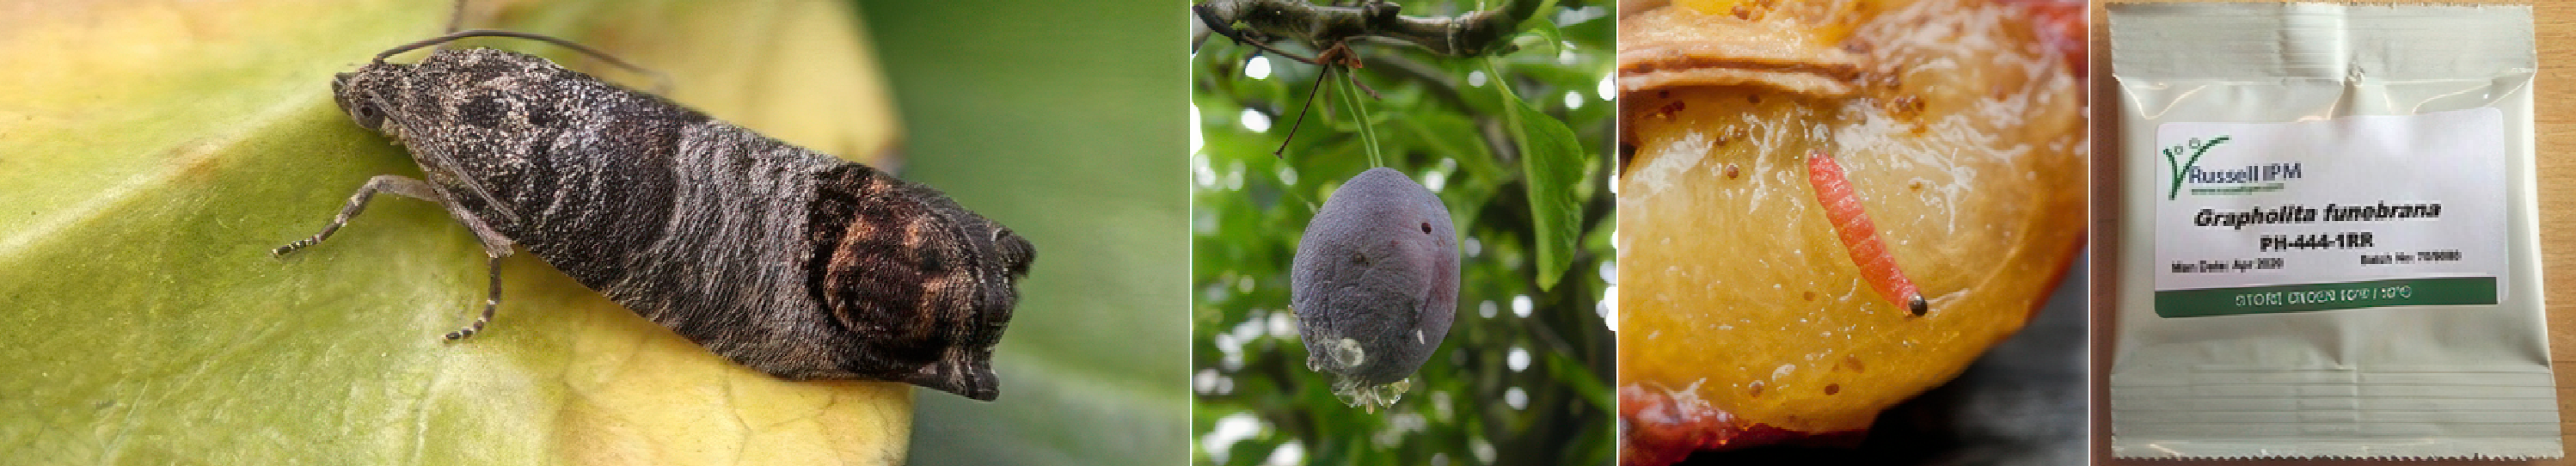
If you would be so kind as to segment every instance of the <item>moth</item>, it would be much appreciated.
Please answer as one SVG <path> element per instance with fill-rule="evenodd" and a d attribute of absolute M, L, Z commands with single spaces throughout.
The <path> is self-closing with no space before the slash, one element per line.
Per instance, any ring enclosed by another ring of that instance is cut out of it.
<path fill-rule="evenodd" d="M 331 82 L 336 102 L 356 123 L 406 148 L 427 179 L 382 174 L 367 181 L 319 233 L 273 250 L 279 256 L 319 243 L 342 227 L 380 193 L 433 201 L 473 233 L 492 264 L 482 317 L 445 338 L 464 339 L 483 329 L 500 303 L 499 260 L 522 247 L 592 290 L 726 358 L 784 379 L 870 379 L 904 382 L 989 402 L 999 394 L 989 360 L 1017 302 L 1016 283 L 1027 275 L 1034 247 L 1008 228 L 958 205 L 940 191 L 726 123 L 653 94 L 620 87 L 534 56 L 493 49 L 438 49 L 416 64 L 386 63 L 393 55 L 466 37 L 513 37 L 553 42 L 631 69 L 622 61 L 563 39 L 510 31 L 468 30 L 396 47 Z"/>

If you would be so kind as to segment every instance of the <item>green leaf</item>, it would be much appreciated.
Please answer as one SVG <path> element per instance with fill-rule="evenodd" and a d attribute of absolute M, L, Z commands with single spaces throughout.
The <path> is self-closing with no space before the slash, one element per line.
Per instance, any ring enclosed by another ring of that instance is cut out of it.
<path fill-rule="evenodd" d="M 908 442 L 912 388 L 886 382 L 785 382 L 731 363 L 618 306 L 523 253 L 503 262 L 503 306 L 484 334 L 451 344 L 439 336 L 471 320 L 483 299 L 486 265 L 478 246 L 438 207 L 414 200 L 383 197 L 330 241 L 280 260 L 267 250 L 313 233 L 371 175 L 420 176 L 410 157 L 384 137 L 358 128 L 332 104 L 328 80 L 388 47 L 439 34 L 451 4 L 444 0 L 339 2 L 326 9 L 291 1 L 46 3 L 0 18 L 0 51 L 13 68 L 0 82 L 0 251 L 0 389 L 0 457 L 29 464 L 445 464 L 901 462 Z M 749 127 L 845 157 L 873 154 L 893 134 L 892 118 L 846 7 L 813 2 L 666 2 L 634 7 L 598 1 L 479 5 L 472 25 L 562 35 L 673 75 L 680 101 Z M 558 28 L 520 28 L 561 7 L 593 12 Z M 486 44 L 562 54 L 521 41 Z"/>
<path fill-rule="evenodd" d="M 1412 112 L 1390 120 L 1395 129 L 1426 145 L 1432 153 L 1444 154 L 1457 161 L 1468 177 L 1488 180 L 1505 179 L 1507 175 L 1494 160 L 1492 152 L 1469 119 L 1452 112 Z"/>
<path fill-rule="evenodd" d="M 1521 154 L 1520 160 L 1535 231 L 1536 278 L 1542 290 L 1552 288 L 1563 276 L 1572 263 L 1572 257 L 1580 229 L 1580 204 L 1575 193 L 1587 166 L 1582 146 L 1569 126 L 1539 110 L 1511 93 L 1508 85 L 1496 85 L 1507 107 L 1506 123 Z"/>
<path fill-rule="evenodd" d="M 1526 51 L 1544 50 L 1544 57 L 1553 58 L 1564 51 L 1565 39 L 1548 12 L 1556 11 L 1553 0 L 1543 2 L 1539 10 L 1541 14 L 1534 15 L 1520 24 L 1520 31 L 1511 39 L 1518 49 Z M 1531 47 L 1523 42 L 1534 41 L 1545 43 L 1543 49 Z"/>

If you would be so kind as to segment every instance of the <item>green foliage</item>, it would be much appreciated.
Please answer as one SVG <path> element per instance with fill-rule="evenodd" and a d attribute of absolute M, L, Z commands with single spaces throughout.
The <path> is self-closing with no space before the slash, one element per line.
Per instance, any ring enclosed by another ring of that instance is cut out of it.
<path fill-rule="evenodd" d="M 1536 253 L 1539 286 L 1543 289 L 1552 288 L 1570 264 L 1576 237 L 1578 208 L 1573 188 L 1579 183 L 1583 168 L 1582 149 L 1571 129 L 1515 95 L 1505 86 L 1495 86 L 1506 106 L 1503 121 L 1515 145 L 1522 148 L 1521 167 L 1528 188 L 1526 192 L 1535 229 L 1534 246 Z"/>
<path fill-rule="evenodd" d="M 1612 63 L 1612 19 L 1606 5 L 1542 10 L 1515 39 L 1517 51 L 1493 57 L 1451 58 L 1379 43 L 1356 47 L 1367 63 L 1356 72 L 1382 99 L 1355 92 L 1359 112 L 1337 103 L 1329 88 L 1281 157 L 1273 157 L 1322 69 L 1265 55 L 1266 77 L 1246 74 L 1255 49 L 1214 37 L 1193 58 L 1193 115 L 1201 136 L 1192 159 L 1193 365 L 1195 461 L 1202 464 L 1252 464 L 1291 459 L 1314 464 L 1608 464 L 1615 458 L 1615 401 L 1609 387 L 1615 341 L 1602 314 L 1611 262 L 1612 205 L 1606 182 L 1615 107 L 1601 94 Z M 1441 348 L 1412 379 L 1413 388 L 1392 409 L 1372 414 L 1341 405 L 1329 391 L 1329 377 L 1307 370 L 1289 304 L 1289 264 L 1308 219 L 1341 182 L 1376 164 L 1396 168 L 1432 189 L 1448 207 L 1463 239 L 1459 317 Z M 1405 1 L 1406 15 L 1448 15 L 1474 7 Z M 1304 47 L 1278 43 L 1291 52 L 1312 53 Z"/>

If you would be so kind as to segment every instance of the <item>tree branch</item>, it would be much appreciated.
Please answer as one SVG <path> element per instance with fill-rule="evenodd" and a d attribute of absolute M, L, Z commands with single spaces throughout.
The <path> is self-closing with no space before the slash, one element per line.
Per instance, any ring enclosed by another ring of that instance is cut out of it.
<path fill-rule="evenodd" d="M 1450 17 L 1399 16 L 1400 5 L 1384 0 L 1364 0 L 1356 7 L 1319 6 L 1300 0 L 1209 0 L 1191 7 L 1204 28 L 1239 42 L 1264 43 L 1279 39 L 1297 39 L 1318 50 L 1359 37 L 1375 37 L 1420 46 L 1435 54 L 1457 57 L 1470 57 L 1493 52 L 1507 52 L 1509 37 L 1521 22 L 1536 14 L 1541 0 L 1511 0 L 1496 9 L 1473 11 Z"/>

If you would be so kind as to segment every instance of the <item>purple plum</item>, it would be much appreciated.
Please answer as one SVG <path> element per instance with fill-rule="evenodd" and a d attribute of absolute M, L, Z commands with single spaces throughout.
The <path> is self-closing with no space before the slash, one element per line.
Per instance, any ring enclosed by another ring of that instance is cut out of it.
<path fill-rule="evenodd" d="M 1437 349 L 1455 317 L 1459 275 L 1458 239 L 1445 205 L 1431 191 L 1394 169 L 1374 168 L 1355 176 L 1330 195 L 1305 229 L 1292 264 L 1292 306 L 1299 318 L 1301 338 L 1309 353 L 1308 368 L 1336 376 L 1334 390 L 1346 403 L 1371 409 L 1390 404 L 1410 385 L 1408 379 Z"/>

